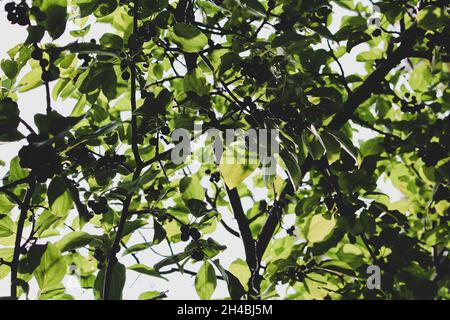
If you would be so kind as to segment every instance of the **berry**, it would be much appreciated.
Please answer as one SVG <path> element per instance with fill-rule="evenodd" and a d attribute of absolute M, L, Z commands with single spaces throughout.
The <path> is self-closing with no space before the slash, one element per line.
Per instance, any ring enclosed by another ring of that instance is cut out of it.
<path fill-rule="evenodd" d="M 356 238 L 352 235 L 350 234 L 348 235 L 349 241 L 351 244 L 355 244 L 356 242 Z"/>
<path fill-rule="evenodd" d="M 46 144 L 38 147 L 34 145 L 28 145 L 21 148 L 18 154 L 19 160 L 20 165 L 24 168 L 29 168 L 36 177 L 39 182 L 45 182 L 47 178 L 52 178 L 55 174 L 61 170 L 61 164 L 59 156 L 51 145 Z M 30 136 L 30 140 L 34 139 Z"/>
<path fill-rule="evenodd" d="M 372 32 L 372 36 L 377 37 L 379 37 L 382 33 L 380 29 L 377 29 Z"/>
<path fill-rule="evenodd" d="M 14 10 L 16 6 L 14 2 L 9 2 L 7 3 L 6 3 L 4 8 L 7 13 L 8 11 L 8 13 Z"/>
<path fill-rule="evenodd" d="M 183 225 L 180 227 L 180 231 L 183 233 L 189 233 L 189 229 L 190 229 L 188 225 Z"/>
<path fill-rule="evenodd" d="M 185 242 L 189 240 L 189 233 L 183 232 L 181 234 L 181 240 Z"/>
<path fill-rule="evenodd" d="M 191 255 L 191 258 L 196 261 L 202 261 L 204 257 L 204 256 L 203 252 L 199 250 L 195 250 Z"/>
<path fill-rule="evenodd" d="M 126 81 L 130 79 L 130 73 L 128 71 L 124 71 L 126 72 L 123 72 L 121 76 L 124 81 Z"/>
<path fill-rule="evenodd" d="M 149 142 L 150 142 L 150 145 L 155 146 L 158 144 L 158 139 L 156 138 L 151 138 Z"/>
<path fill-rule="evenodd" d="M 42 75 L 41 77 L 44 82 L 46 82 L 51 81 L 52 77 L 51 73 L 49 72 L 51 71 L 44 71 L 43 70 Z"/>
<path fill-rule="evenodd" d="M 251 97 L 247 96 L 245 97 L 244 98 L 243 102 L 245 105 L 249 105 L 253 102 L 252 101 Z"/>
<path fill-rule="evenodd" d="M 40 48 L 36 48 L 31 54 L 31 57 L 36 60 L 40 60 L 42 58 L 43 54 L 42 50 Z"/>
<path fill-rule="evenodd" d="M 200 232 L 195 228 L 191 228 L 189 231 L 189 233 L 193 240 L 199 240 L 201 236 Z"/>
<path fill-rule="evenodd" d="M 107 201 L 105 197 L 101 197 L 98 201 L 90 200 L 88 202 L 88 206 L 93 210 L 95 214 L 103 214 L 107 213 L 108 210 Z"/>
<path fill-rule="evenodd" d="M 169 135 L 170 133 L 170 128 L 167 126 L 165 126 L 161 128 L 161 133 L 164 135 Z"/>
<path fill-rule="evenodd" d="M 189 226 L 187 225 L 183 225 L 180 227 L 181 235 L 181 240 L 185 242 L 189 240 L 190 237 L 189 232 Z"/>

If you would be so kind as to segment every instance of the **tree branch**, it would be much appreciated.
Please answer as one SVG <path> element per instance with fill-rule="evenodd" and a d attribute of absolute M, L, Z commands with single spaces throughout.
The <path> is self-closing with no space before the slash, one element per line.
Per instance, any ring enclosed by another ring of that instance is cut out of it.
<path fill-rule="evenodd" d="M 404 33 L 401 45 L 387 57 L 373 73 L 369 75 L 362 85 L 355 90 L 349 97 L 344 106 L 342 112 L 336 114 L 328 127 L 334 130 L 338 130 L 347 122 L 358 107 L 371 96 L 375 87 L 379 85 L 384 79 L 389 72 L 405 58 L 406 58 L 414 45 L 417 39 L 424 35 L 424 30 L 419 28 L 415 24 L 411 28 Z"/>
<path fill-rule="evenodd" d="M 35 188 L 35 182 L 34 177 L 28 180 L 29 186 L 22 204 L 17 226 L 13 256 L 11 263 L 11 287 L 10 294 L 13 299 L 17 299 L 17 290 L 18 280 L 17 276 L 18 270 L 19 260 L 22 248 L 21 243 L 22 236 L 25 222 L 29 208 L 32 196 L 34 192 Z"/>
<path fill-rule="evenodd" d="M 256 258 L 255 241 L 252 236 L 249 224 L 249 221 L 243 209 L 238 192 L 236 188 L 230 190 L 227 186 L 226 189 L 233 210 L 234 216 L 237 221 L 240 233 L 243 241 L 246 258 L 247 263 L 251 271 L 256 270 Z"/>
<path fill-rule="evenodd" d="M 344 105 L 343 111 L 335 116 L 328 127 L 334 130 L 338 130 L 350 119 L 357 108 L 370 97 L 374 89 L 378 85 L 382 82 L 388 73 L 405 58 L 408 56 L 416 42 L 419 37 L 423 36 L 425 31 L 414 25 L 404 33 L 402 42 L 400 46 L 388 56 L 386 60 L 370 75 L 367 78 L 362 85 L 355 90 L 349 97 Z M 280 214 L 273 213 L 269 215 L 256 242 L 257 264 L 258 265 L 278 225 L 282 215 L 280 211 Z M 301 166 L 301 171 L 303 175 L 307 173 L 315 162 L 309 156 Z M 290 180 L 288 179 L 287 184 L 279 198 L 283 199 L 287 194 L 291 194 L 293 190 Z M 262 277 L 256 277 L 254 285 L 258 285 L 262 281 Z M 252 273 L 255 277 L 260 270 L 255 270 Z"/>
<path fill-rule="evenodd" d="M 18 185 L 28 183 L 29 181 L 29 176 L 26 177 L 21 179 L 19 179 L 17 180 L 7 184 L 0 187 L 0 192 L 4 192 L 5 190 L 13 188 Z"/>

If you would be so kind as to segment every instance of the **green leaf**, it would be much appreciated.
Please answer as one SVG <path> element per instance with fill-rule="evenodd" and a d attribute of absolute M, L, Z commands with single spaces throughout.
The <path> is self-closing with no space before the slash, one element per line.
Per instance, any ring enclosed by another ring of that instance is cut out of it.
<path fill-rule="evenodd" d="M 230 272 L 224 269 L 221 265 L 219 260 L 214 260 L 213 262 L 221 274 L 224 280 L 227 284 L 228 289 L 231 299 L 235 300 L 239 300 L 244 296 L 246 292 L 244 288 L 237 277 L 235 276 Z"/>
<path fill-rule="evenodd" d="M 334 218 L 330 219 L 327 219 L 320 214 L 316 214 L 310 219 L 307 225 L 306 232 L 306 239 L 310 242 L 315 243 L 322 242 L 328 239 L 332 234 L 332 232 L 336 225 L 336 222 Z"/>
<path fill-rule="evenodd" d="M 194 70 L 190 71 L 185 75 L 184 80 L 184 90 L 187 92 L 191 91 L 196 93 L 200 97 L 209 93 L 210 87 L 209 83 L 207 85 L 206 79 L 203 74 L 199 67 Z"/>
<path fill-rule="evenodd" d="M 7 262 L 11 262 L 13 257 L 14 249 L 12 248 L 0 248 L 0 259 L 2 259 Z M 10 272 L 10 268 L 9 266 L 5 264 L 1 264 L 0 267 L 0 280 L 6 277 Z"/>
<path fill-rule="evenodd" d="M 38 23 L 45 28 L 52 38 L 55 39 L 59 38 L 64 32 L 65 30 L 67 18 L 67 0 L 36 0 L 32 3 L 39 8 L 41 12 L 45 14 L 45 18 L 41 21 L 39 19 Z"/>
<path fill-rule="evenodd" d="M 52 179 L 49 185 L 47 192 L 48 199 L 50 207 L 53 213 L 58 216 L 62 217 L 67 215 L 69 211 L 73 206 L 73 200 L 70 191 L 65 182 L 63 178 L 57 176 Z"/>
<path fill-rule="evenodd" d="M 433 31 L 439 28 L 445 24 L 447 18 L 445 12 L 442 8 L 432 5 L 428 5 L 418 13 L 416 18 L 419 26 L 427 30 L 431 30 Z"/>
<path fill-rule="evenodd" d="M 85 232 L 78 231 L 74 231 L 64 236 L 62 239 L 55 243 L 56 247 L 62 252 L 64 252 L 84 247 L 90 243 L 94 238 L 94 236 L 89 234 Z"/>
<path fill-rule="evenodd" d="M 122 256 L 123 256 L 134 253 L 142 251 L 151 247 L 152 245 L 152 243 L 148 242 L 150 243 L 142 243 L 136 244 L 132 246 L 125 250 Z"/>
<path fill-rule="evenodd" d="M 20 120 L 19 113 L 19 109 L 17 103 L 9 98 L 5 98 L 7 99 L 0 100 L 0 133 L 9 133 L 17 130 Z"/>
<path fill-rule="evenodd" d="M 352 33 L 347 42 L 347 49 L 346 49 L 348 53 L 355 47 L 360 44 L 371 40 L 371 36 L 370 36 L 364 32 L 360 31 L 358 31 L 353 33 Z"/>
<path fill-rule="evenodd" d="M 251 272 L 246 262 L 238 257 L 229 267 L 229 271 L 238 278 L 245 290 L 248 290 L 248 280 L 249 280 L 251 276 Z"/>
<path fill-rule="evenodd" d="M 88 25 L 83 28 L 79 30 L 76 30 L 70 31 L 70 35 L 74 37 L 81 37 L 81 38 L 85 36 L 89 33 L 91 26 L 92 25 Z"/>
<path fill-rule="evenodd" d="M 126 223 L 123 232 L 122 237 L 124 237 L 130 234 L 136 230 L 146 225 L 147 225 L 147 221 L 140 219 L 136 219 L 138 220 L 129 221 Z"/>
<path fill-rule="evenodd" d="M 183 260 L 189 256 L 189 253 L 187 252 L 182 252 L 177 254 L 176 254 L 163 259 L 157 263 L 155 264 L 154 269 L 157 270 L 169 265 L 174 264 Z"/>
<path fill-rule="evenodd" d="M 31 71 L 30 71 L 24 76 L 23 76 L 19 82 L 18 87 L 18 91 L 22 93 L 33 89 L 41 85 L 42 84 L 42 80 L 41 78 L 42 74 L 42 70 L 40 66 L 36 63 L 32 62 L 29 63 L 32 67 Z"/>
<path fill-rule="evenodd" d="M 301 182 L 302 175 L 300 167 L 296 158 L 290 153 L 287 150 L 283 149 L 280 152 L 280 156 L 287 170 L 289 178 L 290 179 L 293 186 L 294 186 L 294 190 L 297 190 Z"/>
<path fill-rule="evenodd" d="M 177 23 L 169 33 L 169 39 L 180 47 L 184 51 L 190 53 L 194 53 L 200 51 L 207 45 L 208 39 L 199 29 L 192 25 L 184 23 Z"/>
<path fill-rule="evenodd" d="M 67 268 L 65 260 L 61 254 L 60 250 L 54 245 L 48 242 L 45 246 L 45 250 L 42 255 L 38 266 L 33 273 L 35 277 L 41 291 L 45 291 L 47 289 L 55 286 L 59 284 L 64 277 L 66 273 Z"/>
<path fill-rule="evenodd" d="M 197 274 L 195 278 L 195 286 L 198 296 L 203 300 L 209 300 L 214 292 L 217 285 L 217 281 L 215 271 L 212 265 L 206 260 L 202 265 Z"/>
<path fill-rule="evenodd" d="M 336 140 L 347 153 L 354 159 L 356 163 L 360 163 L 359 151 L 353 144 L 347 136 L 346 136 L 342 133 L 338 131 L 329 131 L 328 133 L 333 137 L 336 139 Z"/>
<path fill-rule="evenodd" d="M 422 65 L 415 66 L 414 70 L 410 73 L 409 83 L 412 89 L 417 92 L 423 92 L 429 89 L 429 85 L 432 79 L 432 74 L 431 74 L 429 66 L 426 64 L 420 64 Z"/>
<path fill-rule="evenodd" d="M 450 240 L 449 226 L 441 225 L 432 230 L 425 232 L 423 237 L 426 244 L 430 246 L 434 246 L 442 243 L 447 244 Z"/>
<path fill-rule="evenodd" d="M 5 195 L 1 194 L 0 195 L 0 214 L 8 214 L 15 206 Z"/>
<path fill-rule="evenodd" d="M 1 63 L 1 68 L 6 76 L 10 79 L 14 79 L 18 72 L 18 65 L 16 61 L 10 60 L 3 60 Z"/>
<path fill-rule="evenodd" d="M 52 212 L 45 210 L 39 215 L 39 216 L 37 220 L 36 221 L 36 225 L 35 227 L 37 231 L 37 236 L 41 237 L 45 232 L 50 231 L 49 228 L 54 224 L 62 219 L 63 218 L 56 215 L 55 216 Z"/>
<path fill-rule="evenodd" d="M 108 298 L 112 300 L 122 300 L 122 294 L 126 279 L 126 269 L 124 265 L 120 263 L 116 263 L 112 268 L 112 277 L 113 281 L 111 281 L 110 289 Z M 98 300 L 103 298 L 103 291 L 106 268 L 102 268 L 98 273 L 94 285 L 94 297 Z"/>
<path fill-rule="evenodd" d="M 10 160 L 10 168 L 9 172 L 10 176 L 10 182 L 22 179 L 28 176 L 28 171 L 22 168 L 19 163 L 19 157 L 17 156 Z"/>
<path fill-rule="evenodd" d="M 189 199 L 187 202 L 187 206 L 189 209 L 192 215 L 196 216 L 194 217 L 199 217 L 203 216 L 208 213 L 208 210 L 206 208 L 207 204 L 204 202 L 200 200 L 196 199 Z"/>
<path fill-rule="evenodd" d="M 165 293 L 164 292 L 154 291 L 149 291 L 141 294 L 140 294 L 138 299 L 141 300 L 155 300 L 166 297 Z"/>
<path fill-rule="evenodd" d="M 238 141 L 237 143 L 233 143 L 223 152 L 220 163 L 219 167 L 219 171 L 229 189 L 234 189 L 239 185 L 258 167 L 258 163 L 250 156 L 248 151 Z"/>
<path fill-rule="evenodd" d="M 101 88 L 102 91 L 108 99 L 114 99 L 116 92 L 117 78 L 113 67 L 110 63 L 105 65 L 101 65 L 97 67 L 92 68 L 87 75 L 83 78 L 81 83 L 79 86 L 79 91 L 82 93 L 89 93 Z"/>
<path fill-rule="evenodd" d="M 164 240 L 166 236 L 166 232 L 162 225 L 155 219 L 154 220 L 154 233 L 153 240 L 152 244 L 155 245 L 160 243 Z"/>
<path fill-rule="evenodd" d="M 191 176 L 193 177 L 184 177 L 180 180 L 179 184 L 179 188 L 182 195 L 182 198 L 187 201 L 187 200 L 194 199 L 203 200 L 205 196 L 204 191 L 200 183 L 200 180 L 195 176 Z"/>
<path fill-rule="evenodd" d="M 154 277 L 160 278 L 166 280 L 168 279 L 164 277 L 159 274 L 159 272 L 154 269 L 143 264 L 135 264 L 133 265 L 128 267 L 129 270 L 132 270 L 136 272 Z"/>
<path fill-rule="evenodd" d="M 2 214 L 0 214 L 0 237 L 7 237 L 13 235 L 15 232 L 15 224 L 9 216 Z"/>
<path fill-rule="evenodd" d="M 28 34 L 25 44 L 39 43 L 42 39 L 45 33 L 45 28 L 41 27 L 43 26 L 36 25 L 34 26 L 28 26 L 27 29 Z"/>
<path fill-rule="evenodd" d="M 123 41 L 121 37 L 115 34 L 110 33 L 106 33 L 104 34 L 103 34 L 99 41 L 101 45 L 103 45 L 105 48 L 112 49 L 119 52 L 121 50 L 122 50 L 123 45 Z"/>

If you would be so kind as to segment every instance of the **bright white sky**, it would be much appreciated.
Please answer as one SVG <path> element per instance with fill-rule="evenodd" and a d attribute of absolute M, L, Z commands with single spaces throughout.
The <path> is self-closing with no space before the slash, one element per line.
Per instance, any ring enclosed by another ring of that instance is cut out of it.
<path fill-rule="evenodd" d="M 177 274 L 168 275 L 169 282 L 129 271 L 127 275 L 127 281 L 124 291 L 124 297 L 128 299 L 137 299 L 140 293 L 153 290 L 163 291 L 170 290 L 166 293 L 170 299 L 198 299 L 195 291 L 193 276 Z M 40 87 L 19 95 L 19 104 L 21 115 L 28 123 L 32 124 L 34 113 L 45 113 L 45 87 Z M 0 55 L 2 59 L 7 56 L 6 52 L 16 44 L 24 41 L 26 37 L 26 30 L 18 25 L 13 26 L 7 21 L 2 2 L 0 10 L 0 28 L 2 35 L 0 42 Z M 219 225 L 218 231 L 213 234 L 214 238 L 228 247 L 225 254 L 219 255 L 221 263 L 226 267 L 237 258 L 243 258 L 243 248 L 240 240 L 230 235 Z M 348 74 L 358 72 L 364 74 L 363 64 L 356 62 L 355 56 L 366 48 L 362 45 L 343 57 L 342 62 L 344 70 L 349 70 Z M 10 159 L 16 155 L 23 142 L 0 144 L 0 158 L 8 164 Z M 65 284 L 67 288 L 75 283 L 75 287 L 67 291 L 79 299 L 92 299 L 91 291 L 76 288 L 77 281 L 73 279 L 66 279 Z M 76 102 L 72 100 L 53 102 L 53 107 L 63 115 L 68 115 Z M 142 263 L 152 266 L 162 258 L 153 253 L 148 249 L 138 255 Z M 389 184 L 380 181 L 380 189 L 390 195 L 393 201 L 400 199 L 402 195 Z M 86 39 L 98 38 L 105 32 L 111 31 L 104 25 L 93 25 Z M 336 6 L 333 24 L 331 30 L 336 31 L 339 26 L 341 17 L 347 13 L 341 8 Z M 224 281 L 218 281 L 218 286 L 212 298 L 221 298 L 228 295 Z M 9 275 L 0 281 L 0 296 L 9 296 Z M 361 130 L 357 135 L 354 142 L 368 139 L 374 135 L 370 130 Z M 237 231 L 237 225 L 229 212 L 221 212 L 226 222 Z M 167 255 L 171 254 L 167 247 L 163 244 L 156 248 L 160 254 Z M 265 198 L 265 192 L 261 189 L 255 189 L 256 201 Z M 130 256 L 119 259 L 126 265 L 130 265 L 136 263 Z M 136 235 L 131 239 L 130 244 L 141 243 L 143 239 Z M 57 43 L 66 43 L 74 39 L 64 36 L 57 40 Z M 175 252 L 181 251 L 185 244 L 181 243 L 173 246 Z M 36 286 L 34 282 L 29 298 L 33 299 L 36 295 Z M 144 231 L 147 239 L 152 239 L 152 232 L 150 228 Z M 244 206 L 248 208 L 251 204 L 248 198 L 243 200 Z M 187 265 L 185 269 L 196 270 L 200 264 L 194 266 Z M 245 181 L 252 191 L 251 176 Z M 7 170 L 7 168 L 0 168 L 1 177 Z M 69 25 L 70 30 L 77 30 L 75 26 Z M 369 1 L 363 0 L 362 2 L 369 5 Z M 21 77 L 27 72 L 21 72 Z"/>

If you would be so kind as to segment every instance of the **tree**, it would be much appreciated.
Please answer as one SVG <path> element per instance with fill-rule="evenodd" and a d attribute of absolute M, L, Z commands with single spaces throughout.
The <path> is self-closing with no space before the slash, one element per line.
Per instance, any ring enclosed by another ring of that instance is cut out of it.
<path fill-rule="evenodd" d="M 288 299 L 445 299 L 450 297 L 449 178 L 450 173 L 449 136 L 449 10 L 444 1 L 378 1 L 369 5 L 352 1 L 250 0 L 153 0 L 35 0 L 5 3 L 8 21 L 27 29 L 28 38 L 7 52 L 9 57 L 1 62 L 0 138 L 2 142 L 24 142 L 8 166 L 0 191 L 0 278 L 10 277 L 10 298 L 27 296 L 32 278 L 36 279 L 40 299 L 71 299 L 62 283 L 75 267 L 79 272 L 82 286 L 92 290 L 98 299 L 120 299 L 129 270 L 160 279 L 177 272 L 192 278 L 200 299 L 210 299 L 218 281 L 225 281 L 232 299 L 271 299 L 281 295 L 279 284 L 289 285 Z M 277 172 L 268 171 L 263 163 L 224 162 L 225 154 L 235 152 L 244 158 L 250 154 L 250 138 L 225 146 L 224 154 L 208 162 L 195 163 L 194 154 L 211 152 L 210 142 L 182 152 L 193 153 L 181 161 L 173 160 L 176 147 L 190 143 L 179 132 L 193 133 L 194 122 L 203 125 L 193 140 L 210 128 L 223 134 L 229 129 L 278 130 Z M 21 106 L 21 93 L 43 87 L 45 113 L 35 113 L 33 125 L 21 117 L 32 106 Z M 219 261 L 232 250 L 217 233 L 221 230 L 242 241 L 243 255 L 227 267 Z M 140 262 L 141 257 L 168 245 L 172 254 L 151 265 Z M 388 180 L 403 196 L 396 202 L 379 185 Z M 99 23 L 111 29 L 88 42 L 85 38 Z M 345 9 L 339 28 L 332 32 L 330 26 L 338 8 Z M 57 111 L 58 102 L 67 99 L 74 104 L 67 116 Z M 141 299 L 164 299 L 164 291 L 142 293 Z M 361 127 L 372 133 L 369 139 L 356 142 Z M 364 73 L 353 72 L 355 63 L 364 63 Z M 136 264 L 124 265 L 125 255 L 132 255 Z M 351 64 L 342 64 L 347 57 L 357 59 Z M 380 270 L 378 281 L 369 270 Z M 176 290 L 176 284 L 167 282 L 167 289 Z"/>

